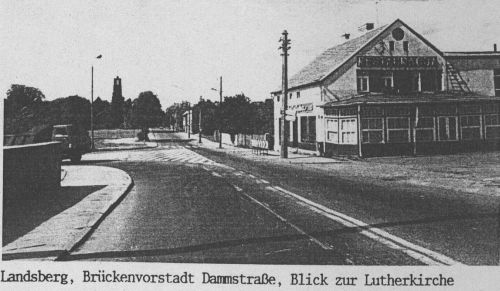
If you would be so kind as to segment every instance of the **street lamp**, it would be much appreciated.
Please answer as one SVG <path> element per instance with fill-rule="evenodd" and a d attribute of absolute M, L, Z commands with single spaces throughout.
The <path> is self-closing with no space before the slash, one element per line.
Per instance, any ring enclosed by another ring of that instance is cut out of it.
<path fill-rule="evenodd" d="M 220 111 L 220 115 L 222 115 L 222 76 L 220 76 L 220 89 L 218 90 L 214 88 L 211 88 L 211 90 L 218 91 L 219 93 L 220 98 L 219 107 Z M 219 131 L 219 148 L 222 148 L 222 137 L 221 133 L 222 123 L 222 116 L 219 116 L 218 133 Z"/>
<path fill-rule="evenodd" d="M 92 151 L 95 149 L 94 138 L 94 125 L 93 106 L 93 93 L 94 73 L 94 68 L 92 64 L 91 69 L 91 98 L 90 111 L 90 115 L 91 139 L 91 149 Z M 99 55 L 95 58 L 97 59 L 101 59 L 103 55 Z"/>

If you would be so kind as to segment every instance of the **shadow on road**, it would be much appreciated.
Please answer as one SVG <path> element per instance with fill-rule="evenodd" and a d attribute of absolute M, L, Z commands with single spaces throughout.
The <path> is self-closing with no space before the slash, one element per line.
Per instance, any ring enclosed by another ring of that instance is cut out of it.
<path fill-rule="evenodd" d="M 3 238 L 2 243 L 4 246 L 29 232 L 45 221 L 76 204 L 88 195 L 105 187 L 105 185 L 101 186 L 98 185 L 94 186 L 61 187 L 61 189 L 45 193 L 39 192 L 34 195 L 27 196 L 23 196 L 18 199 L 6 200 L 4 197 L 3 210 L 3 223 L 2 234 Z"/>
<path fill-rule="evenodd" d="M 309 240 L 311 236 L 319 239 L 330 237 L 337 237 L 344 234 L 356 233 L 373 228 L 377 228 L 392 227 L 406 225 L 414 225 L 439 222 L 452 221 L 469 220 L 489 218 L 496 218 L 498 213 L 486 213 L 484 214 L 476 215 L 437 217 L 424 218 L 416 220 L 407 221 L 391 222 L 382 223 L 369 225 L 364 227 L 344 227 L 339 229 L 326 231 L 312 232 L 307 235 L 301 234 L 286 235 L 280 236 L 260 237 L 240 239 L 228 240 L 196 245 L 172 248 L 144 250 L 122 251 L 110 251 L 76 254 L 68 254 L 64 257 L 60 258 L 61 261 L 84 260 L 94 259 L 143 257 L 176 255 L 197 252 L 230 247 L 241 247 L 246 245 L 272 243 L 288 241 Z"/>

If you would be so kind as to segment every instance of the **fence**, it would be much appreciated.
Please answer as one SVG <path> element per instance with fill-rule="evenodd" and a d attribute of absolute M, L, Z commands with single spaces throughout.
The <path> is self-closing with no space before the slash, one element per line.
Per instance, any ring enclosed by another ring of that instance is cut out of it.
<path fill-rule="evenodd" d="M 97 130 L 94 130 L 94 138 L 97 139 L 111 139 L 130 138 L 136 138 L 138 133 L 142 130 L 140 129 L 101 129 Z M 88 131 L 89 135 L 91 135 L 91 131 Z"/>
<path fill-rule="evenodd" d="M 274 140 L 272 135 L 268 134 L 236 134 L 222 133 L 221 136 L 223 144 L 227 144 L 236 146 L 243 147 L 251 148 L 256 146 L 259 140 L 259 146 L 264 144 L 267 149 L 273 149 L 273 145 Z M 219 141 L 217 132 L 214 132 L 213 137 L 207 137 L 211 140 L 217 142 Z M 260 142 L 261 141 L 265 141 L 265 144 Z M 254 143 L 252 147 L 252 139 Z"/>
<path fill-rule="evenodd" d="M 33 143 L 34 137 L 34 135 L 30 134 L 19 134 L 15 135 L 4 135 L 4 137 L 3 142 L 4 146 L 9 146 L 22 145 L 29 144 Z"/>

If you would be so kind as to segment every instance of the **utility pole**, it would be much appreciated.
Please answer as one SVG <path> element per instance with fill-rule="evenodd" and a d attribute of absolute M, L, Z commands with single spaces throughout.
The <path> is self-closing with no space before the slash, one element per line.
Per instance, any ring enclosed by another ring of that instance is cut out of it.
<path fill-rule="evenodd" d="M 190 133 L 192 125 L 192 110 L 193 109 L 189 108 L 187 118 L 187 125 L 188 139 L 190 139 Z"/>
<path fill-rule="evenodd" d="M 91 139 L 91 149 L 93 152 L 95 148 L 94 139 L 94 126 L 93 102 L 93 71 L 94 73 L 93 64 L 91 67 L 91 98 L 90 115 Z"/>
<path fill-rule="evenodd" d="M 94 123 L 93 104 L 93 89 L 94 73 L 93 64 L 91 67 L 91 95 L 90 112 L 90 116 L 91 140 L 91 150 L 92 152 L 95 148 L 94 137 Z M 101 59 L 103 55 L 99 55 L 95 58 L 97 59 Z"/>
<path fill-rule="evenodd" d="M 222 94 L 223 96 L 222 89 L 222 76 L 220 76 L 220 87 L 219 92 L 220 100 L 219 105 L 220 111 L 219 109 L 220 114 L 219 119 L 219 148 L 222 149 L 222 132 L 221 134 L 222 126 Z"/>
<path fill-rule="evenodd" d="M 198 141 L 201 145 L 202 141 L 202 135 L 201 137 L 202 131 L 202 122 L 201 117 L 202 119 L 202 112 L 201 103 L 200 101 L 198 108 L 199 106 L 199 139 Z M 200 95 L 200 100 L 201 102 L 202 98 Z"/>
<path fill-rule="evenodd" d="M 289 127 L 286 126 L 286 115 L 288 95 L 287 91 L 288 91 L 287 63 L 287 60 L 290 41 L 288 38 L 288 34 L 285 29 L 282 34 L 283 36 L 279 41 L 282 45 L 278 48 L 282 50 L 283 61 L 282 68 L 282 92 L 281 125 L 281 134 L 280 138 L 281 142 L 281 149 L 280 158 L 288 158 L 288 145 Z"/>

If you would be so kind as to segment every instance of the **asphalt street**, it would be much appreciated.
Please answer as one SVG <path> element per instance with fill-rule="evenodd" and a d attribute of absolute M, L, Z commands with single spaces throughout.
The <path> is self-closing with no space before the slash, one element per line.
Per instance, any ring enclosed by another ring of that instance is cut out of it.
<path fill-rule="evenodd" d="M 116 209 L 109 215 L 85 243 L 67 258 L 71 260 L 98 260 L 226 263 L 380 265 L 446 264 L 458 263 L 488 265 L 498 264 L 498 198 L 473 195 L 438 189 L 397 186 L 387 181 L 380 181 L 340 179 L 332 173 L 295 165 L 285 166 L 266 162 L 249 160 L 204 148 L 187 148 L 185 143 L 167 142 L 154 149 L 131 151 L 114 156 L 108 152 L 90 156 L 86 163 L 115 167 L 126 171 L 134 180 L 135 186 Z"/>

